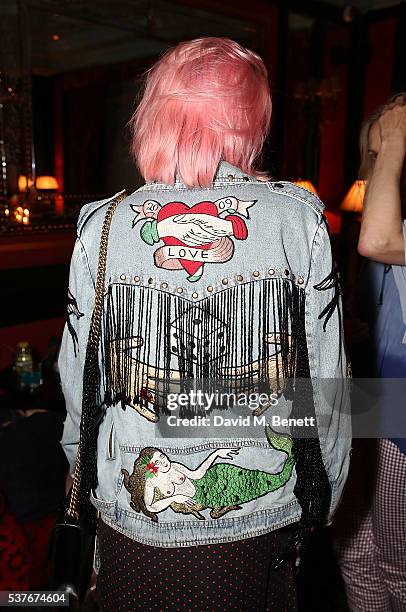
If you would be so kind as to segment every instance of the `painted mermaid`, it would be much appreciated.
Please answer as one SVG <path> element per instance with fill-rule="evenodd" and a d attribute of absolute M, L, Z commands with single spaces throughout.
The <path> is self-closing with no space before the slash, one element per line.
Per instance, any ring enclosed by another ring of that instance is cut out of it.
<path fill-rule="evenodd" d="M 131 496 L 130 506 L 137 512 L 141 512 L 153 521 L 158 522 L 157 514 L 169 508 L 178 513 L 191 514 L 201 520 L 206 520 L 200 512 L 210 508 L 211 519 L 217 519 L 232 511 L 241 509 L 241 505 L 259 498 L 284 486 L 291 478 L 294 462 L 291 436 L 279 434 L 273 431 L 270 426 L 266 426 L 265 431 L 267 439 L 271 447 L 286 454 L 285 462 L 280 472 L 272 474 L 258 469 L 250 469 L 222 462 L 215 463 L 217 459 L 231 459 L 239 453 L 239 448 L 221 448 L 214 451 L 194 470 L 180 463 L 172 462 L 161 450 L 151 447 L 144 448 L 135 461 L 132 475 L 125 469 L 120 470 L 124 477 L 124 485 Z"/>

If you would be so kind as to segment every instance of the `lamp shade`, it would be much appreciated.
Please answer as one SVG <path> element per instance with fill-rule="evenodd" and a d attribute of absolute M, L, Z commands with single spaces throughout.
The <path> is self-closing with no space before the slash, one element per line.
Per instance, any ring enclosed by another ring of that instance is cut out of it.
<path fill-rule="evenodd" d="M 18 189 L 21 193 L 26 191 L 32 187 L 34 183 L 32 179 L 27 179 L 27 176 L 23 175 L 20 175 L 18 179 Z"/>
<path fill-rule="evenodd" d="M 36 181 L 36 185 L 37 189 L 42 190 L 54 190 L 58 189 L 58 184 L 56 178 L 52 176 L 39 176 Z"/>
<path fill-rule="evenodd" d="M 366 186 L 366 180 L 356 180 L 353 184 L 350 189 L 345 196 L 340 206 L 340 210 L 347 212 L 358 213 L 362 212 Z"/>
<path fill-rule="evenodd" d="M 318 195 L 317 191 L 315 187 L 312 182 L 308 180 L 299 179 L 293 182 L 295 184 L 308 190 L 309 191 L 313 192 L 314 194 Z"/>

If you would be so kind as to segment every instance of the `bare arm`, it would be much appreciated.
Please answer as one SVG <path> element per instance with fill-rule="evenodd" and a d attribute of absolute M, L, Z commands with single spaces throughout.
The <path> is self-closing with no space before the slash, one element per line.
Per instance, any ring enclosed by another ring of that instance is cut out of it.
<path fill-rule="evenodd" d="M 206 473 L 209 468 L 214 462 L 218 458 L 223 458 L 232 460 L 234 455 L 238 454 L 239 448 L 236 447 L 232 448 L 218 449 L 212 453 L 194 470 L 188 468 L 182 464 L 173 464 L 173 466 L 180 471 L 186 476 L 192 480 L 197 480 L 203 477 Z"/>
<path fill-rule="evenodd" d="M 390 264 L 405 265 L 405 246 L 401 205 L 400 185 L 406 149 L 406 105 L 397 104 L 391 109 L 385 112 L 379 120 L 379 124 L 381 143 L 372 174 L 369 180 L 364 203 L 364 208 L 358 247 L 360 254 L 376 261 Z"/>

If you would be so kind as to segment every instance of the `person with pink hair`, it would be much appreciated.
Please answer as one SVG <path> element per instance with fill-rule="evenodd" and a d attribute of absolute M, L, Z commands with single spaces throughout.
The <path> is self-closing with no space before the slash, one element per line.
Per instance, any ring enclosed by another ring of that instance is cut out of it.
<path fill-rule="evenodd" d="M 82 208 L 70 276 L 70 325 L 65 328 L 58 364 L 68 412 L 62 441 L 77 488 L 80 514 L 99 513 L 95 562 L 99 603 L 104 610 L 296 610 L 295 565 L 313 528 L 331 523 L 348 471 L 350 441 L 347 393 L 343 390 L 327 394 L 310 381 L 324 378 L 341 382 L 348 376 L 342 337 L 341 299 L 322 202 L 313 194 L 286 181 L 275 181 L 261 166 L 261 155 L 269 130 L 272 106 L 267 70 L 256 53 L 227 38 L 209 37 L 183 42 L 171 48 L 146 72 L 137 108 L 131 120 L 132 151 L 145 184 L 128 196 L 125 192 Z M 100 334 L 95 332 L 95 322 L 100 321 Z"/>

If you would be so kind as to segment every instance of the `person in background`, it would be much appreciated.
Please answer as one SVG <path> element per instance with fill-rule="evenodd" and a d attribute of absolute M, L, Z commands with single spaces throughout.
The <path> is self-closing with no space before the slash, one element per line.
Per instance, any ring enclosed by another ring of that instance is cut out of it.
<path fill-rule="evenodd" d="M 406 183 L 405 161 L 406 141 L 406 93 L 394 96 L 365 122 L 360 135 L 361 175 L 368 180 L 358 247 L 359 253 L 367 258 L 361 269 L 356 302 L 359 316 L 369 323 L 372 361 L 371 375 L 382 379 L 406 378 L 406 276 L 405 253 Z M 335 529 L 337 555 L 345 583 L 350 609 L 354 612 L 385 612 L 406 610 L 406 439 L 401 437 L 381 438 L 374 440 L 355 440 L 350 477 Z M 405 400 L 389 401 L 387 392 L 393 388 L 387 380 L 382 380 L 383 389 L 381 422 L 383 435 L 404 436 L 404 429 L 393 423 L 404 423 Z"/>

